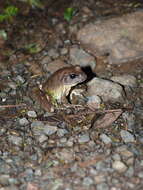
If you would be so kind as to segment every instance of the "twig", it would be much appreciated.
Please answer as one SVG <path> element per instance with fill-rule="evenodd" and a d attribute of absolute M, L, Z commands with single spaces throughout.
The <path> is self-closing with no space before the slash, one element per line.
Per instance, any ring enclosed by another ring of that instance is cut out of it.
<path fill-rule="evenodd" d="M 121 110 L 127 111 L 125 110 L 129 111 L 133 109 L 134 108 L 129 107 L 125 108 L 114 109 L 108 110 L 103 110 L 99 108 L 100 109 L 91 109 L 87 106 L 85 106 L 78 104 L 64 104 L 63 106 L 65 107 L 59 107 L 54 109 L 58 111 L 59 109 L 59 111 L 62 110 L 66 110 L 68 108 L 75 109 L 80 111 L 81 110 L 85 110 L 83 111 L 87 110 L 86 111 L 88 110 L 90 112 L 99 112 L 103 113 L 110 112 L 117 112 Z"/>
<path fill-rule="evenodd" d="M 18 104 L 16 105 L 0 105 L 0 108 L 10 108 L 19 107 L 28 106 L 25 104 Z"/>
<path fill-rule="evenodd" d="M 133 109 L 131 108 L 125 108 L 113 109 L 105 110 L 97 109 L 91 110 L 89 107 L 77 105 L 72 105 L 71 107 L 69 106 L 65 108 L 63 107 L 61 107 L 54 110 L 61 111 L 59 110 L 63 111 L 68 109 L 67 108 L 72 108 L 76 109 L 77 112 L 80 112 L 75 114 L 77 115 L 83 113 L 84 115 L 88 114 L 97 113 L 111 113 L 125 111 L 129 111 Z"/>

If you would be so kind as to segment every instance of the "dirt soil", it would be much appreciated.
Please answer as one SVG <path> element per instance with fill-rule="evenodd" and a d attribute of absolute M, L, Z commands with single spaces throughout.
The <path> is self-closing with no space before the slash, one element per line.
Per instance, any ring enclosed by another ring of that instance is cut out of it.
<path fill-rule="evenodd" d="M 13 1 L 21 10 L 20 14 L 14 18 L 12 22 L 5 22 L 0 24 L 0 30 L 5 30 L 7 34 L 7 41 L 0 37 L 0 190 L 133 190 L 143 190 L 143 60 L 132 60 L 121 65 L 115 64 L 109 64 L 104 57 L 98 57 L 84 53 L 76 37 L 79 30 L 87 24 L 97 20 L 101 21 L 107 18 L 119 16 L 139 10 L 143 10 L 143 5 L 142 0 L 83 0 L 75 1 L 60 0 L 58 1 L 43 1 L 44 9 L 30 8 L 21 2 Z M 102 109 L 91 113 L 79 112 L 76 106 L 71 109 L 67 107 L 65 112 L 49 113 L 40 107 L 39 103 L 32 98 L 31 89 L 35 86 L 44 82 L 54 71 L 67 65 L 74 64 L 72 58 L 76 51 L 71 51 L 73 48 L 82 50 L 77 62 L 84 59 L 90 60 L 92 69 L 95 75 L 101 78 L 109 79 L 113 76 L 131 75 L 136 80 L 135 85 L 130 84 L 127 86 L 122 85 L 125 91 L 125 97 L 126 101 L 112 102 L 107 102 L 102 104 Z M 64 12 L 67 7 L 72 7 L 76 10 L 74 15 L 70 22 L 64 20 Z M 0 7 L 4 8 L 4 2 L 1 2 Z M 91 64 L 95 62 L 95 67 Z"/>

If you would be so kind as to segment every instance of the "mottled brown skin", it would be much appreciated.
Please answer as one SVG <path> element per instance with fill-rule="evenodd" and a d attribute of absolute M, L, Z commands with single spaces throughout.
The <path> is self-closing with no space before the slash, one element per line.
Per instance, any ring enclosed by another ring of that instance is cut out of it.
<path fill-rule="evenodd" d="M 72 87 L 86 80 L 87 76 L 86 75 L 82 70 L 80 66 L 73 66 L 69 67 L 65 67 L 56 71 L 56 72 L 51 75 L 47 81 L 43 84 L 41 89 L 39 93 L 38 92 L 39 96 L 43 96 L 37 101 L 40 101 L 41 106 L 48 111 L 51 111 L 52 106 L 50 105 L 57 106 L 57 104 L 59 104 L 63 103 L 65 97 L 68 96 L 69 93 Z M 46 99 L 46 103 L 45 101 Z M 52 110 L 53 112 L 53 109 Z"/>

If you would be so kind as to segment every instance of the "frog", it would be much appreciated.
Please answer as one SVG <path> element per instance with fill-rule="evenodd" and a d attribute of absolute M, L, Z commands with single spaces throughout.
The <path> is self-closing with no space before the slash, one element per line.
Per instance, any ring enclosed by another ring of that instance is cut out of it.
<path fill-rule="evenodd" d="M 34 92 L 38 100 L 38 102 L 40 102 L 41 107 L 45 109 L 45 110 L 49 112 L 53 112 L 55 107 L 57 107 L 62 104 L 66 100 L 68 95 L 69 95 L 72 88 L 78 84 L 83 83 L 87 78 L 87 76 L 79 65 L 74 65 L 76 66 L 72 66 L 64 67 L 58 70 L 51 75 L 44 84 L 40 85 L 41 86 L 37 89 Z"/>

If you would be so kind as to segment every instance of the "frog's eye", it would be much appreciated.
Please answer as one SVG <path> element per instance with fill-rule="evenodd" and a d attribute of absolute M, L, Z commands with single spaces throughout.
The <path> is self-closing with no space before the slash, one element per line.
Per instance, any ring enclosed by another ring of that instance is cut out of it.
<path fill-rule="evenodd" d="M 75 74 L 71 74 L 69 75 L 71 79 L 73 79 L 77 77 L 77 75 Z"/>

